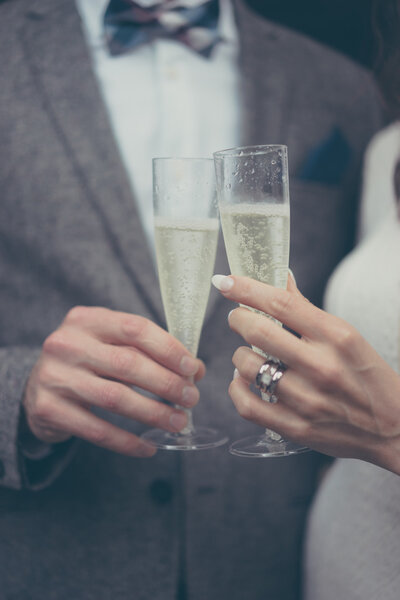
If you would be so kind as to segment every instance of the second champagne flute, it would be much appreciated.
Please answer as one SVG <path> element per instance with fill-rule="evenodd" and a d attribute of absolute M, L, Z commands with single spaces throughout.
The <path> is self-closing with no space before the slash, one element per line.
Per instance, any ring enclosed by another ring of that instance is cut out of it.
<path fill-rule="evenodd" d="M 210 290 L 210 282 L 214 267 L 219 229 L 219 222 L 216 195 L 214 164 L 212 159 L 168 158 L 153 159 L 153 187 L 155 242 L 160 285 L 168 331 L 181 342 L 196 357 L 202 327 Z M 156 429 L 149 430 L 141 436 L 159 448 L 169 450 L 198 450 L 216 447 L 226 443 L 227 437 L 213 428 L 194 426 L 191 409 L 184 409 L 188 418 L 187 427 L 178 434 Z"/>
<path fill-rule="evenodd" d="M 286 288 L 288 275 L 290 222 L 287 147 L 280 145 L 259 146 L 235 148 L 214 153 L 220 214 L 225 244 L 232 275 L 246 276 L 277 287 Z M 283 438 L 278 434 L 268 429 L 262 435 L 245 438 L 234 443 L 229 449 L 232 454 L 245 457 L 270 457 L 296 454 L 309 450 Z M 268 359 L 276 360 L 256 348 L 252 349 Z M 270 401 L 269 395 L 261 393 L 262 398 L 266 401 Z"/>

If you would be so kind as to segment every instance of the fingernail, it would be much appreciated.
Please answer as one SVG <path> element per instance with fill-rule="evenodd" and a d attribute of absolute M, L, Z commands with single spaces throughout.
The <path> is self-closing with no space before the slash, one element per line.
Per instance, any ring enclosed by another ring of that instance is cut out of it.
<path fill-rule="evenodd" d="M 181 373 L 188 376 L 193 375 L 197 372 L 198 368 L 198 361 L 190 356 L 184 355 L 180 362 L 180 367 Z"/>
<path fill-rule="evenodd" d="M 176 431 L 180 431 L 181 430 L 186 426 L 187 422 L 187 418 L 185 414 L 178 412 L 174 412 L 171 416 L 169 420 L 170 424 Z"/>
<path fill-rule="evenodd" d="M 289 275 L 291 276 L 296 286 L 297 286 L 296 279 L 293 272 L 289 267 L 288 269 Z"/>
<path fill-rule="evenodd" d="M 234 309 L 232 309 L 228 314 L 227 319 L 229 323 L 229 320 L 231 316 L 231 314 L 232 314 Z"/>
<path fill-rule="evenodd" d="M 237 368 L 235 368 L 233 374 L 233 379 L 235 379 L 239 377 L 240 375 L 240 374 Z"/>
<path fill-rule="evenodd" d="M 183 388 L 182 395 L 182 402 L 185 406 L 192 407 L 198 402 L 199 396 L 199 392 L 197 388 L 192 386 L 187 386 Z"/>
<path fill-rule="evenodd" d="M 234 285 L 234 281 L 231 277 L 217 274 L 211 278 L 212 283 L 218 290 L 222 292 L 226 292 L 230 290 L 233 286 Z"/>
<path fill-rule="evenodd" d="M 137 456 L 142 457 L 149 457 L 153 456 L 156 452 L 156 447 L 150 444 L 146 443 L 141 443 L 141 444 L 137 449 Z"/>

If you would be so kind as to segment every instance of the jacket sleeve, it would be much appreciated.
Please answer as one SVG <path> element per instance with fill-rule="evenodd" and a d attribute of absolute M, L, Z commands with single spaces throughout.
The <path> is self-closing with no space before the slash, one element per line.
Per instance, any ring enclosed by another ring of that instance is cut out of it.
<path fill-rule="evenodd" d="M 16 489 L 24 489 L 38 490 L 50 485 L 63 470 L 70 461 L 76 449 L 77 441 L 72 439 L 63 443 L 50 445 L 39 441 L 29 430 L 22 407 L 22 400 L 26 384 L 31 371 L 39 356 L 40 348 L 13 347 L 5 349 L 0 349 L 0 485 Z"/>

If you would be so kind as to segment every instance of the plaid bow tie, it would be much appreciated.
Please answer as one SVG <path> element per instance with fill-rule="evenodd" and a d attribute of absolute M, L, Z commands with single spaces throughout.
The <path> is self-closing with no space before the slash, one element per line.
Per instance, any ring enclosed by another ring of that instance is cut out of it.
<path fill-rule="evenodd" d="M 136 2 L 132 0 L 110 0 L 104 16 L 104 24 L 106 41 L 111 55 L 120 55 L 148 42 L 160 37 L 177 39 L 205 57 L 209 57 L 215 44 L 220 40 L 217 29 L 219 13 L 219 4 L 217 0 L 141 0 Z"/>

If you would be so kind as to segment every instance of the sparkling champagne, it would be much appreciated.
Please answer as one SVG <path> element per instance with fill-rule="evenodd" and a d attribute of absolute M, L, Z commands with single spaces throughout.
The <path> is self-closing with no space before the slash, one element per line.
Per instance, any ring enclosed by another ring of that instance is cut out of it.
<path fill-rule="evenodd" d="M 196 355 L 202 326 L 210 289 L 210 281 L 213 271 L 216 253 L 219 228 L 219 222 L 217 218 L 181 219 L 156 216 L 155 221 L 155 242 L 160 285 L 164 308 L 169 332 L 183 343 L 187 349 Z"/>
<path fill-rule="evenodd" d="M 229 263 L 232 274 L 240 276 L 246 276 L 277 287 L 286 288 L 289 256 L 290 214 L 288 205 L 268 203 L 240 203 L 240 204 L 220 205 L 220 215 L 225 244 Z"/>

